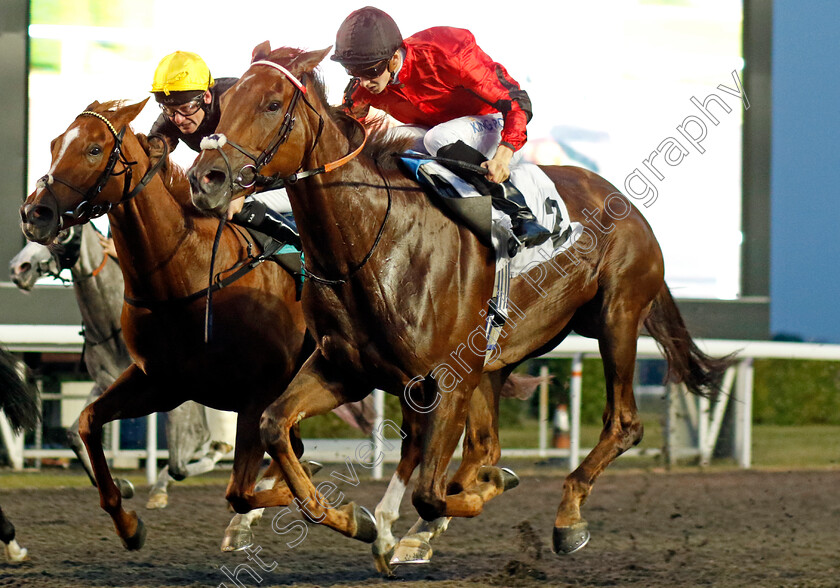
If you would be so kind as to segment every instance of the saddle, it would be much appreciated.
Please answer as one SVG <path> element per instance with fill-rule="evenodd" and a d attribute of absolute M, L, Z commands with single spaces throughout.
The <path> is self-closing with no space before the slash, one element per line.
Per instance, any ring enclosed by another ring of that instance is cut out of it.
<path fill-rule="evenodd" d="M 410 178 L 416 180 L 430 199 L 445 211 L 451 213 L 455 221 L 468 227 L 479 239 L 482 244 L 492 248 L 492 205 L 490 196 L 480 195 L 463 180 L 430 158 L 422 158 L 423 153 L 409 152 L 398 156 L 398 163 L 403 172 Z M 458 186 L 459 179 L 463 186 Z"/>

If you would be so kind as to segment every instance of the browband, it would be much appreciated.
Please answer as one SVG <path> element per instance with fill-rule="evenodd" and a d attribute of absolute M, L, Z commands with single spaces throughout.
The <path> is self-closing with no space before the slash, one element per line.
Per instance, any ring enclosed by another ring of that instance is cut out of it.
<path fill-rule="evenodd" d="M 306 90 L 305 86 L 293 75 L 285 67 L 273 62 L 264 60 L 260 60 L 252 63 L 251 65 L 263 65 L 271 67 L 283 73 L 296 88 L 305 94 Z"/>

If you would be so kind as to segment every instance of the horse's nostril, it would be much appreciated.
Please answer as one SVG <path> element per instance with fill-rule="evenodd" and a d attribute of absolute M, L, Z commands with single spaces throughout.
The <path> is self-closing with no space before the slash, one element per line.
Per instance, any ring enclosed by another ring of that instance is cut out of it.
<path fill-rule="evenodd" d="M 226 179 L 226 175 L 224 172 L 217 170 L 209 170 L 202 178 L 202 182 L 208 186 L 218 186 L 224 183 Z"/>
<path fill-rule="evenodd" d="M 15 274 L 18 275 L 22 275 L 30 271 L 31 269 L 31 265 L 29 262 L 25 262 L 20 264 L 15 268 Z"/>
<path fill-rule="evenodd" d="M 39 205 L 31 209 L 27 215 L 31 221 L 50 222 L 53 218 L 54 214 L 51 208 L 47 206 L 41 206 Z"/>

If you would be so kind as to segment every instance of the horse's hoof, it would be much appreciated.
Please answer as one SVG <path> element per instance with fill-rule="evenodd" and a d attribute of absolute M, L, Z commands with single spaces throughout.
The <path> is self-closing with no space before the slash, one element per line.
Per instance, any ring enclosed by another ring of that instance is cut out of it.
<path fill-rule="evenodd" d="M 323 464 L 318 462 L 309 460 L 309 461 L 300 462 L 310 479 L 316 474 L 323 468 Z"/>
<path fill-rule="evenodd" d="M 493 466 L 482 466 L 477 475 L 477 479 L 481 482 L 491 482 L 504 492 L 512 489 L 518 486 L 520 481 L 517 475 L 510 468 L 500 468 Z"/>
<path fill-rule="evenodd" d="M 137 518 L 137 528 L 134 534 L 130 537 L 123 540 L 124 547 L 130 551 L 140 550 L 144 545 L 146 537 L 146 529 L 144 524 L 141 519 Z"/>
<path fill-rule="evenodd" d="M 346 506 L 351 509 L 351 515 L 355 524 L 355 531 L 352 537 L 366 543 L 373 543 L 377 537 L 377 531 L 376 522 L 374 517 L 367 508 L 352 503 Z"/>
<path fill-rule="evenodd" d="M 150 496 L 147 502 L 145 507 L 150 510 L 167 508 L 168 502 L 168 494 L 164 492 L 158 492 Z"/>
<path fill-rule="evenodd" d="M 9 543 L 5 545 L 5 552 L 7 560 L 11 563 L 19 563 L 29 560 L 27 548 L 20 547 L 16 540 L 12 539 Z"/>
<path fill-rule="evenodd" d="M 590 538 L 590 534 L 587 522 L 580 522 L 567 527 L 555 527 L 553 534 L 553 545 L 555 553 L 559 555 L 568 555 L 576 552 L 583 548 L 588 542 Z"/>
<path fill-rule="evenodd" d="M 210 450 L 214 452 L 220 453 L 222 455 L 226 455 L 234 449 L 233 446 L 223 441 L 213 441 L 210 445 Z"/>
<path fill-rule="evenodd" d="M 135 494 L 135 490 L 133 485 L 128 479 L 115 478 L 114 482 L 119 491 L 122 498 L 125 499 L 129 499 L 133 498 Z"/>
<path fill-rule="evenodd" d="M 432 556 L 432 548 L 429 542 L 417 537 L 404 537 L 399 542 L 390 561 L 390 565 L 394 566 L 404 564 L 424 564 L 429 563 Z"/>
<path fill-rule="evenodd" d="M 516 488 L 519 485 L 520 481 L 519 477 L 512 470 L 508 468 L 501 468 L 502 477 L 503 483 L 503 490 L 506 491 Z"/>
<path fill-rule="evenodd" d="M 387 577 L 394 577 L 393 567 L 389 564 L 395 552 L 395 544 L 383 549 L 375 543 L 374 543 L 372 547 L 375 569 L 381 574 Z"/>
<path fill-rule="evenodd" d="M 253 534 L 250 528 L 239 527 L 234 529 L 227 528 L 221 546 L 221 552 L 229 552 L 240 551 L 254 544 Z"/>

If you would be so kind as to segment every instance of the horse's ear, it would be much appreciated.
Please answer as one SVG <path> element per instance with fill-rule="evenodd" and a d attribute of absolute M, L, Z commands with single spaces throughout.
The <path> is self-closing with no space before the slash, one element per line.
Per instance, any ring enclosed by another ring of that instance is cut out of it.
<path fill-rule="evenodd" d="M 93 111 L 96 107 L 100 106 L 100 102 L 98 101 L 94 101 L 85 108 L 85 111 Z"/>
<path fill-rule="evenodd" d="M 135 104 L 129 105 L 119 109 L 115 118 L 113 121 L 119 123 L 114 126 L 121 126 L 126 125 L 133 121 L 142 110 L 149 99 L 149 96 L 143 100 Z"/>
<path fill-rule="evenodd" d="M 133 105 L 130 105 L 125 108 L 126 113 L 128 116 L 128 121 L 133 121 L 140 112 L 142 111 L 149 99 L 149 96 L 141 101 Z"/>
<path fill-rule="evenodd" d="M 332 45 L 322 50 L 319 50 L 303 53 L 294 59 L 290 64 L 290 69 L 297 75 L 314 70 L 320 63 L 330 52 L 332 49 Z"/>
<path fill-rule="evenodd" d="M 252 52 L 252 59 L 251 63 L 262 60 L 265 60 L 269 55 L 271 51 L 270 42 L 266 40 L 255 47 Z"/>

